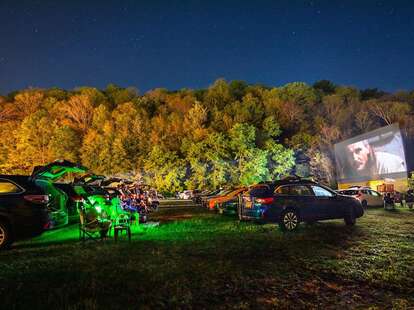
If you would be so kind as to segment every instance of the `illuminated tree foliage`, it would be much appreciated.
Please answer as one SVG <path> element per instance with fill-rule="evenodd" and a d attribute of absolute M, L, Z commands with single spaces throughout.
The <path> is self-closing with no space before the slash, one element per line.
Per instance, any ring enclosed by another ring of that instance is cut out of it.
<path fill-rule="evenodd" d="M 185 188 L 215 188 L 228 185 L 247 185 L 280 177 L 291 172 L 295 165 L 295 154 L 303 154 L 309 158 L 309 169 L 314 176 L 329 183 L 335 180 L 333 144 L 341 140 L 397 121 L 405 132 L 414 136 L 414 92 L 401 91 L 391 94 L 375 89 L 359 90 L 355 88 L 338 85 L 326 80 L 316 82 L 313 86 L 297 82 L 278 87 L 267 87 L 247 84 L 243 81 L 228 81 L 219 79 L 206 89 L 170 91 L 163 89 L 155 89 L 141 95 L 133 88 L 123 88 L 112 84 L 101 90 L 90 87 L 81 87 L 71 91 L 56 88 L 22 90 L 0 98 L 0 173 L 30 173 L 35 165 L 43 164 L 58 158 L 64 158 L 81 163 L 97 173 L 110 175 L 123 174 L 142 175 L 146 181 L 162 190 L 171 192 Z"/>

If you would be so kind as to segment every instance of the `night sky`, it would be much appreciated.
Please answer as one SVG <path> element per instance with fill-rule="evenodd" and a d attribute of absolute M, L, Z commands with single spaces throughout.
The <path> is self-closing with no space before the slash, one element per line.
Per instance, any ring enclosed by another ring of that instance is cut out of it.
<path fill-rule="evenodd" d="M 216 78 L 235 79 L 272 86 L 278 86 L 294 81 L 303 81 L 311 84 L 319 79 L 328 79 L 339 84 L 351 85 L 361 88 L 376 87 L 388 91 L 414 88 L 414 1 L 209 1 L 10 1 L 0 0 L 0 94 L 29 87 L 59 87 L 69 89 L 79 86 L 90 86 L 103 88 L 111 82 L 124 87 L 134 86 L 142 92 L 158 87 L 173 89 L 208 87 Z"/>

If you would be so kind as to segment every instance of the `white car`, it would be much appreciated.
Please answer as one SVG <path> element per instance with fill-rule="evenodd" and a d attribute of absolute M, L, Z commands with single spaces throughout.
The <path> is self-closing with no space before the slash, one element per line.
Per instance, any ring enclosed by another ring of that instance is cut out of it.
<path fill-rule="evenodd" d="M 337 191 L 338 193 L 342 195 L 351 196 L 359 200 L 364 208 L 369 207 L 383 207 L 384 205 L 384 199 L 383 195 L 376 191 L 368 187 L 350 187 L 352 188 Z"/>
<path fill-rule="evenodd" d="M 183 192 L 179 194 L 179 199 L 191 199 L 193 196 L 193 191 L 191 190 L 187 190 L 183 191 Z"/>

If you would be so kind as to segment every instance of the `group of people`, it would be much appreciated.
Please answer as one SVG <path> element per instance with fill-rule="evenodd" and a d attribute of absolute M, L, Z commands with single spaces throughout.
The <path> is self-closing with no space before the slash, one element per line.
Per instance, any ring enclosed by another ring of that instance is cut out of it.
<path fill-rule="evenodd" d="M 405 193 L 396 192 L 392 194 L 388 192 L 384 196 L 385 208 L 394 208 L 395 204 L 398 203 L 405 206 L 409 207 L 410 209 L 413 208 L 414 202 L 414 193 L 413 189 L 410 189 Z"/>
<path fill-rule="evenodd" d="M 133 214 L 134 215 L 139 216 L 139 222 L 146 222 L 148 214 L 152 211 L 158 209 L 158 201 L 157 194 L 156 190 L 152 189 L 147 186 L 138 184 L 137 183 L 127 184 L 123 183 L 123 184 L 118 185 L 118 190 L 120 194 L 121 205 L 122 209 Z"/>

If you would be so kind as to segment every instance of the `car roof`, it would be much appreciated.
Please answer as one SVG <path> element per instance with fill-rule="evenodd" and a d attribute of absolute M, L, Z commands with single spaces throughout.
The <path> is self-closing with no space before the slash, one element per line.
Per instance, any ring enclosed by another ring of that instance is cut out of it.
<path fill-rule="evenodd" d="M 41 189 L 37 187 L 35 183 L 31 180 L 30 176 L 26 175 L 7 175 L 1 174 L 0 177 L 0 179 L 10 180 L 11 181 L 22 187 L 27 190 L 34 191 L 41 191 Z"/>
<path fill-rule="evenodd" d="M 351 190 L 362 189 L 371 189 L 370 187 L 366 186 L 350 186 L 352 187 L 348 187 L 347 190 Z"/>
<path fill-rule="evenodd" d="M 267 189 L 272 191 L 276 189 L 276 188 L 280 186 L 291 185 L 319 185 L 318 183 L 312 180 L 296 177 L 288 177 L 280 180 L 272 181 L 261 182 L 257 184 L 253 185 L 249 187 L 249 190 L 259 189 L 261 187 L 267 188 Z"/>
<path fill-rule="evenodd" d="M 0 179 L 6 179 L 11 180 L 17 183 L 30 183 L 29 176 L 27 175 L 6 175 L 0 174 Z"/>
<path fill-rule="evenodd" d="M 305 179 L 285 179 L 281 180 L 275 181 L 269 186 L 277 187 L 275 186 L 288 185 L 317 185 L 318 183 L 314 181 Z"/>

